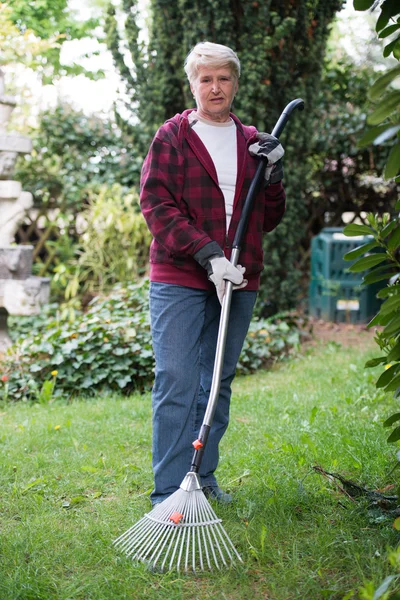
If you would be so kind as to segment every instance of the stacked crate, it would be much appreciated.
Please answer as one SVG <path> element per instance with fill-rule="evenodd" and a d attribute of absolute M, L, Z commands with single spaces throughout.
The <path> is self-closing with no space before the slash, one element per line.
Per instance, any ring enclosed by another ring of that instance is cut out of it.
<path fill-rule="evenodd" d="M 372 240 L 372 236 L 345 237 L 341 228 L 326 228 L 313 238 L 311 246 L 311 277 L 309 293 L 309 311 L 310 315 L 327 321 L 357 323 L 366 323 L 378 312 L 381 302 L 375 295 L 388 282 L 380 282 L 375 284 L 361 286 L 364 273 L 353 273 L 348 270 L 353 262 L 344 260 L 343 256 L 348 252 Z"/>

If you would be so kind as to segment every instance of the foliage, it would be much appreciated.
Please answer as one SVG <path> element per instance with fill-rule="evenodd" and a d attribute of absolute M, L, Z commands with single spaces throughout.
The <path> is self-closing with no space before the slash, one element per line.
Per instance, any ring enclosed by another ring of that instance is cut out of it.
<path fill-rule="evenodd" d="M 355 272 L 370 270 L 363 278 L 363 285 L 381 281 L 388 281 L 388 285 L 378 293 L 378 297 L 384 299 L 380 309 L 369 325 L 382 327 L 376 334 L 376 341 L 383 354 L 367 363 L 367 368 L 383 364 L 385 369 L 376 382 L 376 386 L 387 392 L 393 392 L 398 398 L 400 387 L 400 295 L 399 278 L 400 221 L 399 216 L 400 202 L 396 203 L 395 209 L 397 213 L 392 219 L 387 214 L 380 217 L 372 213 L 367 214 L 368 225 L 350 224 L 343 230 L 347 236 L 372 235 L 372 241 L 346 254 L 344 258 L 348 260 L 357 259 L 348 270 Z M 376 125 L 383 122 L 379 127 L 366 134 L 360 142 L 364 145 L 373 141 L 378 145 L 390 138 L 394 129 L 394 135 L 400 138 L 399 128 L 392 118 L 400 115 L 397 104 L 391 104 L 394 92 L 390 92 L 368 119 Z M 385 0 L 381 6 L 381 13 L 377 21 L 376 29 L 382 39 L 400 29 L 400 17 L 395 26 L 388 26 L 389 20 L 399 16 L 398 3 L 392 0 Z M 379 97 L 400 72 L 398 67 L 379 79 L 372 87 L 370 93 L 370 97 Z M 385 169 L 385 176 L 394 178 L 400 167 L 400 155 L 396 160 L 394 165 L 392 157 L 397 155 L 400 149 L 400 143 L 395 143 L 390 153 Z M 395 426 L 388 438 L 388 442 L 397 442 L 400 438 L 400 428 L 397 424 L 400 419 L 400 413 L 395 413 L 386 419 L 384 426 L 389 427 Z M 400 36 L 387 45 L 383 55 L 387 58 L 392 51 L 396 58 L 400 59 Z M 378 4 L 368 0 L 354 0 L 355 10 L 365 10 Z M 369 253 L 378 248 L 380 252 Z"/>
<path fill-rule="evenodd" d="M 3 366 L 4 373 L 8 378 L 8 397 L 13 400 L 26 399 L 36 399 L 43 383 L 47 380 L 54 369 L 58 371 L 55 395 L 70 396 L 84 393 L 92 395 L 100 390 L 117 390 L 127 393 L 137 389 L 144 389 L 150 384 L 152 377 L 153 361 L 147 299 L 147 284 L 131 285 L 124 288 L 117 287 L 111 295 L 104 299 L 97 298 L 92 301 L 88 311 L 77 315 L 74 323 L 63 323 L 56 320 L 49 321 L 46 327 L 33 333 L 32 337 L 23 338 L 13 347 Z"/>
<path fill-rule="evenodd" d="M 131 118 L 127 125 L 135 137 L 135 147 L 143 156 L 157 128 L 164 120 L 192 105 L 193 101 L 183 70 L 184 58 L 194 44 L 204 39 L 229 45 L 238 52 L 242 65 L 239 93 L 235 100 L 234 112 L 246 123 L 253 124 L 263 131 L 270 131 L 287 103 L 297 97 L 304 98 L 306 110 L 294 116 L 282 137 L 286 152 L 286 169 L 285 184 L 289 201 L 287 213 L 280 227 L 265 238 L 266 266 L 262 279 L 263 294 L 283 310 L 296 305 L 301 274 L 299 267 L 299 248 L 307 215 L 304 193 L 310 173 L 307 163 L 310 153 L 310 133 L 320 85 L 324 54 L 330 23 L 343 4 L 342 0 L 330 2 L 309 0 L 282 3 L 276 0 L 223 2 L 183 0 L 179 3 L 162 0 L 152 0 L 150 4 L 149 42 L 145 43 L 138 24 L 138 5 L 136 0 L 124 0 L 121 14 L 110 8 L 107 21 L 107 39 L 116 65 L 126 85 Z M 123 21 L 125 16 L 125 41 L 135 68 L 128 68 L 119 34 L 118 23 Z M 135 120 L 140 119 L 140 126 L 135 125 Z"/>
<path fill-rule="evenodd" d="M 93 116 L 87 116 L 81 111 L 75 111 L 69 105 L 64 103 L 42 113 L 39 118 L 39 127 L 28 132 L 32 139 L 33 147 L 32 154 L 21 158 L 17 164 L 15 178 L 21 182 L 24 189 L 29 189 L 33 194 L 36 208 L 46 204 L 49 208 L 60 207 L 81 209 L 86 197 L 88 188 L 105 184 L 112 186 L 115 182 L 127 188 L 133 187 L 138 181 L 141 164 L 133 148 L 131 140 L 121 132 L 115 123 Z"/>
<path fill-rule="evenodd" d="M 379 326 L 383 329 L 377 330 L 375 339 L 383 354 L 367 363 L 366 367 L 384 366 L 384 370 L 376 382 L 377 388 L 381 388 L 386 392 L 394 392 L 397 398 L 400 394 L 400 287 L 399 283 L 400 267 L 400 222 L 398 216 L 389 221 L 388 214 L 380 218 L 369 213 L 368 218 L 369 225 L 352 224 L 345 227 L 344 232 L 347 236 L 371 235 L 371 241 L 351 251 L 343 257 L 347 260 L 358 259 L 348 269 L 353 272 L 369 271 L 363 278 L 363 284 L 367 285 L 379 281 L 388 281 L 388 285 L 379 291 L 377 295 L 384 300 L 377 314 L 369 324 L 369 327 Z M 400 417 L 400 413 L 394 413 L 383 424 L 388 427 L 398 423 Z M 400 427 L 396 426 L 388 438 L 388 442 L 395 442 L 400 439 Z M 396 206 L 396 211 L 400 210 L 400 200 Z M 381 249 L 371 254 L 370 250 Z"/>
<path fill-rule="evenodd" d="M 387 575 L 383 581 L 376 588 L 373 582 L 369 581 L 366 585 L 361 587 L 359 591 L 361 600 L 399 600 L 400 596 L 400 590 L 398 585 L 398 581 L 400 577 L 400 547 L 388 550 L 388 561 L 395 572 L 395 574 Z M 395 587 L 398 588 L 391 592 L 389 590 Z M 398 526 L 394 527 L 398 530 Z"/>
<path fill-rule="evenodd" d="M 289 354 L 299 347 L 301 339 L 299 325 L 295 317 L 284 313 L 268 319 L 255 319 L 251 322 L 248 333 L 243 346 L 237 368 L 238 374 L 250 374 L 261 368 L 265 368 Z"/>
<path fill-rule="evenodd" d="M 39 127 L 29 132 L 33 142 L 33 153 L 18 160 L 15 176 L 22 184 L 23 188 L 33 192 L 35 206 L 43 215 L 39 227 L 47 242 L 42 245 L 34 266 L 36 275 L 52 277 L 52 293 L 54 300 L 63 298 L 66 285 L 75 277 L 76 271 L 74 262 L 80 247 L 79 215 L 85 208 L 90 200 L 98 195 L 116 194 L 116 207 L 121 206 L 123 194 L 129 195 L 129 190 L 137 185 L 141 165 L 132 145 L 132 140 L 118 128 L 115 123 L 76 111 L 66 104 L 60 104 L 56 108 L 43 112 L 39 119 Z M 27 240 L 35 245 L 41 240 L 34 238 Z M 31 228 L 33 237 L 37 228 Z M 113 187 L 118 183 L 120 191 Z M 109 215 L 104 215 L 105 221 Z"/>
<path fill-rule="evenodd" d="M 392 211 L 398 195 L 398 187 L 394 181 L 385 181 L 381 176 L 387 155 L 387 149 L 379 146 L 359 147 L 357 143 L 364 129 L 368 106 L 367 93 L 375 76 L 370 70 L 330 59 L 325 66 L 319 92 L 318 108 L 319 120 L 324 126 L 315 128 L 311 133 L 310 143 L 312 150 L 312 155 L 308 165 L 313 175 L 306 192 L 308 212 L 306 231 L 303 242 L 304 258 L 308 268 L 309 262 L 309 245 L 313 236 L 319 233 L 323 227 L 343 227 L 343 213 L 353 213 L 353 218 L 363 219 L 363 213 L 371 211 L 381 214 Z"/>
<path fill-rule="evenodd" d="M 0 58 L 0 66 L 21 62 L 28 65 L 40 55 L 57 45 L 56 37 L 41 40 L 34 37 L 31 30 L 27 28 L 22 34 L 12 19 L 12 9 L 7 3 L 0 2 L 0 44 L 2 51 Z"/>
<path fill-rule="evenodd" d="M 55 76 L 83 74 L 92 79 L 103 77 L 104 73 L 100 70 L 95 72 L 87 69 L 78 64 L 68 65 L 63 64 L 60 59 L 61 51 L 64 41 L 79 40 L 92 34 L 100 22 L 98 18 L 92 18 L 81 21 L 68 5 L 68 0 L 42 0 L 34 2 L 28 2 L 24 0 L 8 0 L 0 4 L 1 31 L 6 45 L 6 53 L 2 58 L 0 62 L 9 65 L 20 62 L 33 69 L 41 76 L 43 83 L 51 83 Z M 88 58 L 96 53 L 86 53 L 80 58 Z M 29 49 L 35 49 L 32 54 Z M 24 48 L 25 52 L 20 51 Z"/>
<path fill-rule="evenodd" d="M 95 298 L 89 305 L 86 313 L 76 313 L 74 322 L 62 321 L 59 314 L 51 316 L 44 325 L 43 319 L 35 323 L 29 318 L 26 323 L 21 319 L 22 335 L 9 352 L 2 364 L 2 376 L 7 377 L 7 390 L 0 385 L 0 398 L 11 400 L 31 399 L 35 400 L 46 392 L 46 381 L 52 382 L 51 373 L 57 370 L 57 378 L 54 392 L 55 396 L 93 395 L 101 391 L 119 391 L 125 394 L 149 388 L 153 378 L 154 361 L 151 343 L 148 302 L 148 281 L 144 279 L 141 283 L 115 287 L 109 296 Z M 283 358 L 299 344 L 299 334 L 295 318 L 282 316 L 273 320 L 261 320 L 253 322 L 238 365 L 238 373 L 250 373 Z M 14 337 L 21 321 L 14 321 Z M 28 325 L 32 328 L 30 334 L 26 335 Z"/>
<path fill-rule="evenodd" d="M 78 258 L 66 264 L 60 264 L 55 270 L 57 279 L 68 271 L 65 299 L 85 295 L 95 296 L 108 290 L 117 283 L 124 285 L 143 276 L 148 266 L 148 254 L 151 237 L 143 217 L 140 212 L 138 194 L 133 190 L 125 194 L 121 185 L 115 184 L 110 187 L 102 186 L 96 191 L 89 191 L 87 205 L 80 214 L 81 231 L 77 252 Z"/>
<path fill-rule="evenodd" d="M 399 82 L 400 74 L 400 64 L 379 77 L 369 91 L 369 98 L 375 105 L 373 112 L 367 117 L 367 123 L 374 127 L 365 133 L 360 142 L 363 147 L 371 144 L 380 145 L 390 141 L 390 150 L 384 170 L 384 175 L 387 180 L 399 174 L 400 168 L 400 90 L 394 86 L 395 82 Z M 381 11 L 376 23 L 376 30 L 380 39 L 393 38 L 384 48 L 383 55 L 387 59 L 391 54 L 399 61 L 400 57 L 400 14 L 399 5 L 396 0 L 386 0 L 378 2 Z M 354 9 L 359 10 L 366 10 L 377 4 L 372 0 L 354 0 Z M 400 181 L 400 174 L 396 180 Z M 392 138 L 397 138 L 394 142 Z"/>

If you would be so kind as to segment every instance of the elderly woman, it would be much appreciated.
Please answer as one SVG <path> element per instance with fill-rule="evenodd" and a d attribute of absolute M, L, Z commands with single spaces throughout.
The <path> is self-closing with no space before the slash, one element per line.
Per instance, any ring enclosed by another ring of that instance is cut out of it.
<path fill-rule="evenodd" d="M 155 380 L 152 394 L 153 414 L 153 455 L 154 489 L 151 495 L 153 505 L 162 501 L 178 489 L 190 466 L 193 453 L 192 442 L 197 438 L 210 392 L 221 305 L 227 279 L 234 284 L 219 400 L 200 471 L 200 478 L 205 495 L 220 502 L 231 502 L 231 496 L 219 488 L 215 475 L 219 459 L 219 443 L 228 425 L 232 380 L 251 318 L 263 266 L 262 235 L 276 227 L 284 214 L 285 202 L 281 168 L 275 168 L 269 186 L 259 191 L 239 258 L 243 266 L 234 267 L 229 261 L 232 243 L 246 195 L 258 164 L 248 147 L 257 148 L 260 135 L 255 128 L 243 125 L 230 109 L 238 88 L 240 65 L 237 55 L 229 47 L 204 41 L 196 45 L 186 58 L 185 69 L 197 107 L 176 115 L 160 127 L 153 140 L 143 166 L 141 180 L 141 208 L 153 238 L 150 251 L 150 310 L 153 345 L 156 362 Z"/>

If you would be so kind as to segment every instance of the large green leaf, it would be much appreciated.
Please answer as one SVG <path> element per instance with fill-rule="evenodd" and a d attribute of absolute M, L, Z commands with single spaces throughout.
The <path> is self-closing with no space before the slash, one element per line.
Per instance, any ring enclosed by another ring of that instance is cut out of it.
<path fill-rule="evenodd" d="M 382 334 L 385 338 L 390 338 L 394 336 L 396 336 L 400 334 L 400 316 L 398 313 L 386 326 L 383 331 Z"/>
<path fill-rule="evenodd" d="M 381 388 L 385 387 L 394 379 L 398 372 L 400 368 L 400 364 L 395 364 L 390 367 L 383 372 L 378 379 L 376 383 L 376 388 Z"/>
<path fill-rule="evenodd" d="M 381 239 L 385 239 L 396 227 L 398 225 L 398 221 L 395 219 L 394 219 L 388 223 L 381 231 L 380 233 L 380 237 Z"/>
<path fill-rule="evenodd" d="M 399 65 L 391 69 L 377 79 L 371 87 L 369 91 L 368 96 L 370 100 L 374 101 L 385 91 L 387 87 L 396 77 L 400 76 L 400 65 Z"/>
<path fill-rule="evenodd" d="M 367 130 L 364 134 L 360 139 L 358 143 L 359 147 L 364 147 L 374 143 L 377 138 L 378 137 L 392 127 L 390 124 L 382 124 L 371 128 Z"/>
<path fill-rule="evenodd" d="M 390 93 L 382 99 L 375 110 L 369 115 L 367 119 L 367 123 L 371 125 L 376 125 L 380 124 L 383 120 L 392 114 L 394 110 L 396 110 L 400 104 L 400 91 L 395 91 Z"/>
<path fill-rule="evenodd" d="M 400 28 L 400 25 L 398 24 L 393 24 L 395 25 L 390 25 L 382 30 L 380 32 L 378 36 L 378 37 L 382 39 L 387 37 L 396 31 Z"/>
<path fill-rule="evenodd" d="M 352 223 L 345 226 L 343 232 L 346 236 L 351 237 L 367 235 L 371 235 L 373 234 L 373 230 L 369 227 L 365 225 L 361 224 L 358 224 Z"/>
<path fill-rule="evenodd" d="M 390 252 L 397 250 L 400 245 L 400 225 L 392 232 L 391 236 L 388 241 L 387 246 Z"/>
<path fill-rule="evenodd" d="M 382 356 L 380 357 L 374 358 L 370 360 L 365 363 L 364 368 L 372 368 L 377 366 L 381 364 L 386 362 L 387 358 L 386 356 Z"/>
<path fill-rule="evenodd" d="M 384 315 L 388 313 L 396 310 L 400 308 L 400 296 L 396 294 L 387 299 L 382 305 L 380 309 L 381 314 Z"/>
<path fill-rule="evenodd" d="M 377 33 L 387 26 L 390 18 L 395 15 L 398 14 L 399 10 L 398 4 L 398 0 L 384 0 L 381 6 L 381 13 L 377 20 L 376 27 Z"/>
<path fill-rule="evenodd" d="M 373 272 L 369 273 L 363 277 L 363 285 L 368 285 L 374 283 L 375 283 L 389 279 L 393 276 L 393 272 L 380 272 L 382 271 L 377 272 L 374 270 Z M 385 267 L 387 266 L 386 264 Z"/>
<path fill-rule="evenodd" d="M 373 254 L 368 256 L 362 257 L 349 267 L 349 271 L 354 272 L 361 272 L 371 268 L 387 260 L 386 254 Z"/>
<path fill-rule="evenodd" d="M 389 443 L 393 443 L 399 440 L 400 438 L 400 427 L 396 427 L 388 438 L 387 441 Z M 394 577 L 393 575 L 392 577 Z"/>
<path fill-rule="evenodd" d="M 397 37 L 397 38 L 386 45 L 383 51 L 383 55 L 386 59 L 392 52 L 395 53 L 396 48 L 398 48 L 400 44 L 400 36 Z"/>
<path fill-rule="evenodd" d="M 399 173 L 400 169 L 400 142 L 397 142 L 392 148 L 388 157 L 384 171 L 384 175 L 385 179 L 389 179 L 395 177 Z"/>
<path fill-rule="evenodd" d="M 379 312 L 375 315 L 367 325 L 367 328 L 371 328 L 371 327 L 380 325 L 381 316 Z"/>
<path fill-rule="evenodd" d="M 385 392 L 396 391 L 400 386 L 400 375 L 396 375 L 390 383 L 386 386 L 385 391 Z"/>
<path fill-rule="evenodd" d="M 379 245 L 375 240 L 373 241 L 358 247 L 350 251 L 343 256 L 344 260 L 349 261 L 354 260 L 370 250 L 374 248 L 379 246 Z"/>
<path fill-rule="evenodd" d="M 397 575 L 391 575 L 387 576 L 375 591 L 372 600 L 380 600 L 383 596 L 388 590 L 392 582 L 400 576 L 396 574 Z M 391 600 L 396 600 L 395 599 L 391 594 Z"/>
<path fill-rule="evenodd" d="M 400 413 L 394 413 L 388 419 L 387 418 L 383 424 L 384 427 L 388 427 L 392 425 L 396 422 L 400 420 Z"/>
<path fill-rule="evenodd" d="M 400 124 L 398 125 L 387 125 L 385 129 L 381 134 L 377 136 L 373 143 L 375 145 L 380 145 L 384 143 L 388 140 L 397 135 L 400 130 Z"/>
<path fill-rule="evenodd" d="M 396 360 L 396 361 L 400 359 L 400 343 L 396 343 L 396 345 L 395 345 L 387 356 L 387 362 L 389 363 Z"/>
<path fill-rule="evenodd" d="M 374 0 L 354 0 L 353 3 L 354 9 L 357 11 L 364 11 L 369 9 L 374 4 Z"/>

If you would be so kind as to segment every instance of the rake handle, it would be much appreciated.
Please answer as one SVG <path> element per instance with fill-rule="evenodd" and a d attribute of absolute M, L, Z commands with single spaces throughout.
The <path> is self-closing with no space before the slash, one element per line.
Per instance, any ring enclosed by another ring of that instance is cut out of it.
<path fill-rule="evenodd" d="M 221 311 L 212 382 L 209 399 L 198 438 L 193 444 L 195 448 L 192 461 L 190 472 L 198 473 L 200 468 L 202 459 L 209 435 L 218 400 L 222 373 L 231 303 L 233 288 L 232 281 L 227 281 Z M 242 243 L 247 229 L 249 219 L 256 196 L 264 179 L 265 170 L 268 164 L 268 158 L 261 157 L 248 191 L 234 240 L 230 262 L 233 266 L 237 266 Z M 304 101 L 299 98 L 292 101 L 285 107 L 272 131 L 272 135 L 279 137 L 292 113 L 297 107 L 300 111 L 304 109 Z"/>

